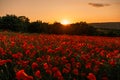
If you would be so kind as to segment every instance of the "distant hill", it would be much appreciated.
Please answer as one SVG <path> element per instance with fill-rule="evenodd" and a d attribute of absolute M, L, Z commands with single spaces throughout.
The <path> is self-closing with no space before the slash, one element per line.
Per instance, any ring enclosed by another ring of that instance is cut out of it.
<path fill-rule="evenodd" d="M 120 22 L 105 22 L 103 23 L 91 23 L 89 24 L 95 27 L 95 28 L 108 29 L 119 29 L 120 31 Z"/>

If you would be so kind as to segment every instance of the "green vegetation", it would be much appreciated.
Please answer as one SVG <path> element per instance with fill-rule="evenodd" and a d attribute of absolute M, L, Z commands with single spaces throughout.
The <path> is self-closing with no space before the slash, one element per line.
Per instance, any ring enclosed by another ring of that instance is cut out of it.
<path fill-rule="evenodd" d="M 7 31 L 5 30 L 10 31 L 18 32 L 37 33 L 53 34 L 62 34 L 77 35 L 95 35 L 100 36 L 98 35 L 103 36 L 120 36 L 120 30 L 118 29 L 113 29 L 103 28 L 97 27 L 91 24 L 87 24 L 86 22 L 80 22 L 67 25 L 62 25 L 61 23 L 57 22 L 56 22 L 52 24 L 46 23 L 47 22 L 38 21 L 30 22 L 28 18 L 24 16 L 8 15 L 0 17 L 0 31 Z"/>

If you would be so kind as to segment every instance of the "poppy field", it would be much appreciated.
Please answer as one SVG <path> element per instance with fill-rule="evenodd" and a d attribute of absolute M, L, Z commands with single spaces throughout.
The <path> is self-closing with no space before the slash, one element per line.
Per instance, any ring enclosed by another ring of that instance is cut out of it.
<path fill-rule="evenodd" d="M 72 35 L 74 36 L 66 35 L 60 35 L 34 34 L 20 33 L 4 32 L 0 32 L 0 80 L 120 80 L 120 37 L 111 37 L 91 36 L 78 36 Z"/>

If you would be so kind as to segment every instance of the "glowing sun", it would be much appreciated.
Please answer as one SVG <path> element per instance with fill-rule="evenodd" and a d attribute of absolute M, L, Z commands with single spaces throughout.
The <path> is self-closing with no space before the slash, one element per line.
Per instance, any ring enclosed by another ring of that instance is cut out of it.
<path fill-rule="evenodd" d="M 70 24 L 71 23 L 67 20 L 65 19 L 61 21 L 61 24 L 66 25 Z"/>

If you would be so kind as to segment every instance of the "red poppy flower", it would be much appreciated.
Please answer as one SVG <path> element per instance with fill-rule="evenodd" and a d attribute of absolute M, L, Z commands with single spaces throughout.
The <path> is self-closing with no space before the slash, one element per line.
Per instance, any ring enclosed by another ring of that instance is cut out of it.
<path fill-rule="evenodd" d="M 7 61 L 8 60 L 0 60 L 0 66 L 4 65 Z"/>
<path fill-rule="evenodd" d="M 57 78 L 62 77 L 62 75 L 60 71 L 59 70 L 54 73 L 54 77 Z"/>
<path fill-rule="evenodd" d="M 115 66 L 116 62 L 115 60 L 111 59 L 109 62 L 110 65 Z"/>
<path fill-rule="evenodd" d="M 89 73 L 87 77 L 89 80 L 96 80 L 96 78 L 94 74 L 93 73 Z"/>
<path fill-rule="evenodd" d="M 86 69 L 90 68 L 89 69 L 91 68 L 91 63 L 90 62 L 85 65 Z"/>
<path fill-rule="evenodd" d="M 53 67 L 52 70 L 52 72 L 55 72 L 59 69 L 57 67 Z"/>
<path fill-rule="evenodd" d="M 52 75 L 52 71 L 49 69 L 47 69 L 46 72 L 47 74 Z"/>
<path fill-rule="evenodd" d="M 76 64 L 76 68 L 80 68 L 81 66 L 80 62 L 77 62 Z"/>
<path fill-rule="evenodd" d="M 11 43 L 11 47 L 14 47 L 15 43 L 13 40 Z"/>
<path fill-rule="evenodd" d="M 38 64 L 35 62 L 33 62 L 32 65 L 32 69 L 34 69 L 38 68 Z"/>
<path fill-rule="evenodd" d="M 37 58 L 37 62 L 41 63 L 40 62 L 43 60 L 41 58 Z"/>
<path fill-rule="evenodd" d="M 41 74 L 39 70 L 38 69 L 35 73 L 35 76 L 40 79 L 41 79 Z"/>
<path fill-rule="evenodd" d="M 16 74 L 16 78 L 19 80 L 27 78 L 29 78 L 29 77 L 25 72 L 24 70 L 19 70 Z"/>
<path fill-rule="evenodd" d="M 74 75 L 78 75 L 79 73 L 78 69 L 76 67 L 75 69 L 74 67 L 73 72 Z"/>
<path fill-rule="evenodd" d="M 62 72 L 67 74 L 68 73 L 71 71 L 65 68 L 63 68 Z"/>
<path fill-rule="evenodd" d="M 29 76 L 24 79 L 22 80 L 34 80 L 32 76 Z"/>
<path fill-rule="evenodd" d="M 70 70 L 71 70 L 71 65 L 72 64 L 68 63 L 66 65 L 65 63 L 65 67 Z"/>
<path fill-rule="evenodd" d="M 25 54 L 27 55 L 30 54 L 30 50 L 26 50 Z"/>
<path fill-rule="evenodd" d="M 48 69 L 49 67 L 47 63 L 44 63 L 43 65 L 44 69 Z"/>
<path fill-rule="evenodd" d="M 19 52 L 15 54 L 12 54 L 12 57 L 16 59 L 18 59 L 23 57 L 23 54 Z"/>

